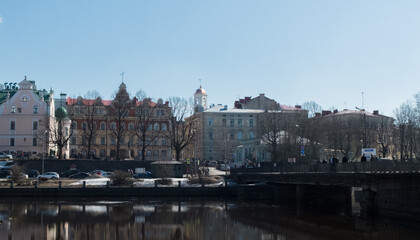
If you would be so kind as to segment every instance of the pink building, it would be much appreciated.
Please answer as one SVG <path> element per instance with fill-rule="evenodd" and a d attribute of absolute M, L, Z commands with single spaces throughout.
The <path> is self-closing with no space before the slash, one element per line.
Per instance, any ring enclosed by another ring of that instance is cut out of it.
<path fill-rule="evenodd" d="M 17 156 L 31 156 L 45 153 L 49 153 L 50 148 L 46 141 L 48 125 L 49 127 L 54 115 L 54 106 L 53 91 L 48 92 L 45 90 L 37 90 L 34 81 L 28 81 L 25 75 L 25 79 L 20 82 L 16 88 L 16 83 L 6 83 L 5 86 L 0 85 L 0 151 L 13 153 Z"/>

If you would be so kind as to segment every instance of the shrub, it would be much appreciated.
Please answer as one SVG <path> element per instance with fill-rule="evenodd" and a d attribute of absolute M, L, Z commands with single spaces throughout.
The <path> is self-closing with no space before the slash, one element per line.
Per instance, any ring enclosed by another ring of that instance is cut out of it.
<path fill-rule="evenodd" d="M 119 170 L 115 170 L 113 175 L 110 177 L 113 185 L 124 185 L 128 184 L 132 182 L 132 176 L 130 173 L 123 171 Z"/>
<path fill-rule="evenodd" d="M 155 180 L 158 184 L 163 185 L 172 185 L 172 179 L 168 178 L 163 178 L 161 179 Z"/>
<path fill-rule="evenodd" d="M 20 166 L 16 165 L 10 168 L 11 174 L 11 180 L 14 182 L 18 183 L 18 184 L 24 181 L 25 180 L 22 175 L 23 175 L 24 171 L 24 168 Z"/>

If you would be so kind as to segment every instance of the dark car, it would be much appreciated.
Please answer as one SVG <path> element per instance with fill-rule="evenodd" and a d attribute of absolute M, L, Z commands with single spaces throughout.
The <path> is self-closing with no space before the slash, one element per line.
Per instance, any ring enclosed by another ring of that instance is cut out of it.
<path fill-rule="evenodd" d="M 35 178 L 39 176 L 40 175 L 39 171 L 32 169 L 31 170 L 27 170 L 25 173 L 27 174 L 29 178 Z"/>
<path fill-rule="evenodd" d="M 71 169 L 69 170 L 64 172 L 59 175 L 62 177 L 69 177 L 69 176 L 80 172 L 80 170 L 76 169 Z"/>
<path fill-rule="evenodd" d="M 11 171 L 9 170 L 2 169 L 1 171 L 0 169 L 0 178 L 8 178 L 6 177 L 11 175 Z"/>
<path fill-rule="evenodd" d="M 89 173 L 81 172 L 79 172 L 75 174 L 69 176 L 70 179 L 83 179 L 88 177 L 91 176 Z"/>
<path fill-rule="evenodd" d="M 149 171 L 147 171 L 143 173 L 137 173 L 132 176 L 135 178 L 150 178 L 152 177 L 152 173 Z"/>

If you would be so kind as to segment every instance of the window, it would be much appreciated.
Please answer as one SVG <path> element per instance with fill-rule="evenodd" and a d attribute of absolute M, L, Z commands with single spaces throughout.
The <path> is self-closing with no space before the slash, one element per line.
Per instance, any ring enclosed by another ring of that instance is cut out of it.
<path fill-rule="evenodd" d="M 124 137 L 121 137 L 120 140 L 120 145 L 124 145 L 125 144 L 125 140 Z"/>
<path fill-rule="evenodd" d="M 253 139 L 254 137 L 254 133 L 253 132 L 249 132 L 249 139 Z"/>
<path fill-rule="evenodd" d="M 71 127 L 73 130 L 77 130 L 77 122 L 72 122 Z"/>
<path fill-rule="evenodd" d="M 230 139 L 233 140 L 234 140 L 234 132 L 231 132 L 230 135 Z"/>
<path fill-rule="evenodd" d="M 21 100 L 23 102 L 27 102 L 28 101 L 28 97 L 27 96 L 23 96 Z"/>
<path fill-rule="evenodd" d="M 88 140 L 84 137 L 82 137 L 82 145 L 86 145 L 87 141 Z"/>
<path fill-rule="evenodd" d="M 161 157 L 166 157 L 167 155 L 167 154 L 166 150 L 162 150 L 161 153 Z"/>
<path fill-rule="evenodd" d="M 10 138 L 10 146 L 15 146 L 15 139 L 14 138 Z"/>
<path fill-rule="evenodd" d="M 91 145 L 96 145 L 96 137 L 93 137 L 91 140 Z"/>
<path fill-rule="evenodd" d="M 146 151 L 146 156 L 150 157 L 151 155 L 151 151 L 149 150 Z"/>
<path fill-rule="evenodd" d="M 153 126 L 153 130 L 158 131 L 159 131 L 160 127 L 158 123 L 155 123 Z"/>
<path fill-rule="evenodd" d="M 113 137 L 111 139 L 111 145 L 116 145 L 116 139 L 117 138 Z"/>
<path fill-rule="evenodd" d="M 238 126 L 242 126 L 242 119 L 238 119 Z"/>
<path fill-rule="evenodd" d="M 154 144 L 153 145 L 157 146 L 158 144 L 158 139 L 154 139 Z"/>
<path fill-rule="evenodd" d="M 158 157 L 159 155 L 159 151 L 158 150 L 154 150 L 153 153 L 153 157 Z"/>
<path fill-rule="evenodd" d="M 128 127 L 129 131 L 133 131 L 134 129 L 134 125 L 131 121 L 131 123 L 129 123 Z"/>
<path fill-rule="evenodd" d="M 15 130 L 15 126 L 16 128 L 15 124 L 16 125 L 15 122 L 16 121 L 11 121 L 10 124 L 10 130 Z"/>
<path fill-rule="evenodd" d="M 227 122 L 226 119 L 222 119 L 222 126 L 226 126 Z"/>
<path fill-rule="evenodd" d="M 16 107 L 17 106 L 13 105 L 11 107 L 11 113 L 15 113 L 16 111 Z"/>
<path fill-rule="evenodd" d="M 37 146 L 37 138 L 33 138 L 33 146 Z"/>
<path fill-rule="evenodd" d="M 166 146 L 166 139 L 164 138 L 161 139 L 161 144 L 162 146 Z"/>
<path fill-rule="evenodd" d="M 34 114 L 38 114 L 38 105 L 34 105 L 33 108 L 33 112 Z"/>
<path fill-rule="evenodd" d="M 150 123 L 147 127 L 147 130 L 150 131 L 152 130 L 152 125 Z"/>
<path fill-rule="evenodd" d="M 167 130 L 167 126 L 164 122 L 161 127 L 162 132 L 163 131 L 166 131 Z"/>
<path fill-rule="evenodd" d="M 213 132 L 209 132 L 208 136 L 209 138 L 209 140 L 213 140 Z"/>
<path fill-rule="evenodd" d="M 111 130 L 116 130 L 116 124 L 117 123 L 113 122 L 111 124 Z"/>
<path fill-rule="evenodd" d="M 254 126 L 254 120 L 253 119 L 249 119 L 249 126 L 252 127 Z"/>
<path fill-rule="evenodd" d="M 212 119 L 209 119 L 208 122 L 208 126 L 212 126 L 213 124 L 213 123 Z"/>
<path fill-rule="evenodd" d="M 39 122 L 35 121 L 33 123 L 33 130 L 38 130 L 38 123 Z"/>
<path fill-rule="evenodd" d="M 86 131 L 87 129 L 87 124 L 88 123 L 84 122 L 82 124 L 82 130 Z"/>
<path fill-rule="evenodd" d="M 18 107 L 18 113 L 21 113 L 22 112 L 22 108 L 20 107 Z"/>
<path fill-rule="evenodd" d="M 76 137 L 72 137 L 71 140 L 71 145 L 76 145 Z"/>
<path fill-rule="evenodd" d="M 234 127 L 234 119 L 230 119 L 230 127 Z"/>
<path fill-rule="evenodd" d="M 242 139 L 243 135 L 241 131 L 240 130 L 237 134 L 237 139 L 240 140 Z"/>
<path fill-rule="evenodd" d="M 64 131 L 65 136 L 68 136 L 69 132 L 69 130 L 67 126 L 66 128 L 65 126 Z"/>
<path fill-rule="evenodd" d="M 100 130 L 106 130 L 106 126 L 105 122 L 101 122 L 100 125 Z"/>
<path fill-rule="evenodd" d="M 105 139 L 105 137 L 101 137 L 101 138 L 100 142 L 101 140 L 101 145 L 105 145 L 106 144 Z"/>

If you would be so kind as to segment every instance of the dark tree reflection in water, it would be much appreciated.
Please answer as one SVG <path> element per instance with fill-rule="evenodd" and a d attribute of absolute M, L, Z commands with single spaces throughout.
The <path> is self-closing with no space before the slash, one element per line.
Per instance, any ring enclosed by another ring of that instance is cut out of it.
<path fill-rule="evenodd" d="M 311 212 L 297 214 L 294 206 L 281 206 L 261 203 L 226 201 L 143 200 L 139 199 L 132 199 L 125 201 L 95 201 L 91 200 L 79 201 L 66 201 L 60 200 L 42 201 L 22 199 L 0 200 L 0 239 L 26 239 L 30 240 L 45 239 L 61 239 L 65 240 L 76 239 L 120 240 L 131 239 L 154 240 L 166 239 L 177 240 L 193 240 L 197 239 L 214 240 L 230 239 L 235 240 L 272 240 L 276 239 L 287 240 L 298 239 L 302 240 L 323 239 L 417 239 L 419 232 L 409 224 L 390 221 L 370 221 L 352 217 L 326 214 Z"/>

